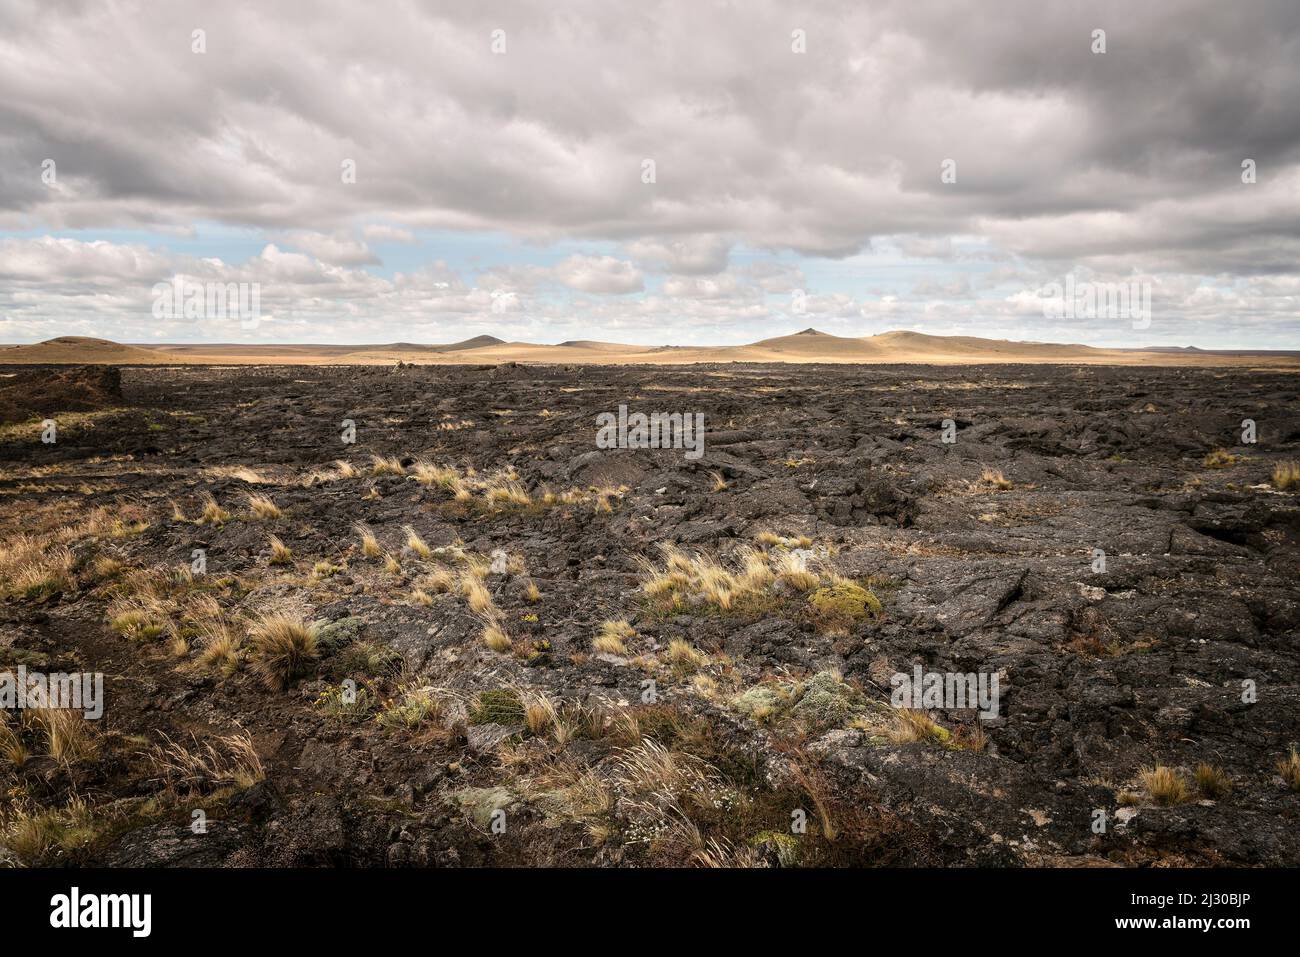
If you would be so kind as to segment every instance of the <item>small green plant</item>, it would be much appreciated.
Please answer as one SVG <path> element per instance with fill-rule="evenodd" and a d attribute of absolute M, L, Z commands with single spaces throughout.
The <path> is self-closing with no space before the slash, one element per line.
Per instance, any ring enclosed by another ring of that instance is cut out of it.
<path fill-rule="evenodd" d="M 376 710 L 377 704 L 369 689 L 364 686 L 341 685 L 329 687 L 319 694 L 316 704 L 326 715 L 342 724 L 353 724 L 362 721 Z"/>
<path fill-rule="evenodd" d="M 476 702 L 469 715 L 470 725 L 495 724 L 511 725 L 525 723 L 526 710 L 520 695 L 511 688 L 485 690 L 480 693 Z"/>
<path fill-rule="evenodd" d="M 826 629 L 842 629 L 880 614 L 882 610 L 881 602 L 870 590 L 854 582 L 842 579 L 816 589 L 808 596 L 808 603 L 814 622 Z"/>
<path fill-rule="evenodd" d="M 315 563 L 313 567 L 312 574 L 313 578 L 319 580 L 330 578 L 344 570 L 344 566 L 334 564 L 326 560 L 322 560 Z"/>
<path fill-rule="evenodd" d="M 427 722 L 440 720 L 444 712 L 443 702 L 434 689 L 429 687 L 405 688 L 395 701 L 387 701 L 375 718 L 380 727 L 411 730 L 419 727 Z"/>
<path fill-rule="evenodd" d="M 151 614 L 143 609 L 130 609 L 114 616 L 110 621 L 110 627 L 115 633 L 132 640 L 146 640 L 156 638 L 164 632 L 165 626 L 154 619 Z"/>

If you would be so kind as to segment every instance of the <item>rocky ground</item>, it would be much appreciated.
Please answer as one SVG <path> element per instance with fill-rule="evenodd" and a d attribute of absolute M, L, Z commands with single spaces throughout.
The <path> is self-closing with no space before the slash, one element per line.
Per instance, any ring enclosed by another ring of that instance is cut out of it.
<path fill-rule="evenodd" d="M 74 375 L 54 389 L 24 384 L 23 420 L 0 428 L 0 666 L 105 673 L 106 710 L 98 722 L 11 711 L 0 728 L 0 859 L 16 864 L 165 865 L 1252 865 L 1300 863 L 1300 645 L 1300 488 L 1280 465 L 1300 459 L 1300 379 L 1284 373 L 1146 368 L 845 366 L 529 367 L 123 368 L 120 383 L 93 380 L 79 403 Z M 618 409 L 705 414 L 706 451 L 597 449 L 596 415 Z M 998 676 L 1001 702 L 992 721 L 964 708 L 893 709 L 890 677 L 916 668 Z M 1255 420 L 1259 442 L 1242 444 L 1242 419 Z M 57 421 L 57 442 L 42 442 L 43 418 Z M 287 656 L 268 622 L 292 631 Z"/>

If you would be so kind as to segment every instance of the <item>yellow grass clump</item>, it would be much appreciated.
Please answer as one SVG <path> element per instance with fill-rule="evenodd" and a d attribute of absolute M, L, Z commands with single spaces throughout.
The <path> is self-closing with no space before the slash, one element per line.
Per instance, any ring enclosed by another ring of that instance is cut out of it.
<path fill-rule="evenodd" d="M 1300 485 L 1300 462 L 1281 462 L 1276 464 L 1272 476 L 1272 484 L 1279 490 L 1287 490 L 1294 486 Z"/>
<path fill-rule="evenodd" d="M 432 549 L 412 526 L 407 525 L 402 528 L 406 535 L 406 547 L 421 560 L 429 560 L 433 555 Z"/>
<path fill-rule="evenodd" d="M 375 476 L 390 475 L 402 476 L 406 474 L 405 468 L 398 457 L 385 457 L 377 455 L 371 455 L 371 474 Z"/>
<path fill-rule="evenodd" d="M 621 655 L 626 653 L 625 641 L 636 635 L 635 631 L 626 620 L 607 620 L 601 624 L 596 637 L 593 642 L 593 650 L 598 653 Z"/>
<path fill-rule="evenodd" d="M 1008 490 L 1013 487 L 1013 483 L 1009 480 L 1005 478 L 1001 470 L 986 468 L 982 471 L 981 478 L 982 482 L 998 490 Z"/>
<path fill-rule="evenodd" d="M 1140 770 L 1140 780 L 1154 802 L 1161 806 L 1171 806 L 1186 802 L 1189 797 L 1187 784 L 1179 772 L 1172 768 L 1161 765 Z"/>
<path fill-rule="evenodd" d="M 473 574 L 464 574 L 461 579 L 461 591 L 470 610 L 477 614 L 488 615 L 495 611 L 495 606 L 491 594 L 481 580 Z"/>
<path fill-rule="evenodd" d="M 377 558 L 383 555 L 384 551 L 374 533 L 364 523 L 356 523 L 353 527 L 360 541 L 362 555 L 368 558 Z"/>
<path fill-rule="evenodd" d="M 1223 449 L 1215 449 L 1206 455 L 1203 461 L 1204 467 L 1212 469 L 1219 469 L 1232 467 L 1241 461 L 1241 457 Z"/>
<path fill-rule="evenodd" d="M 270 535 L 267 540 L 270 547 L 269 565 L 287 565 L 292 563 L 293 556 L 292 550 L 281 541 L 277 535 Z"/>
<path fill-rule="evenodd" d="M 1300 755 L 1297 751 L 1296 747 L 1292 746 L 1288 755 L 1277 762 L 1277 770 L 1290 789 L 1300 791 Z"/>
<path fill-rule="evenodd" d="M 306 673 L 317 657 L 317 627 L 292 614 L 269 613 L 255 620 L 249 629 L 248 635 L 254 670 L 272 690 L 282 690 L 294 679 Z"/>
<path fill-rule="evenodd" d="M 272 520 L 280 518 L 282 514 L 281 510 L 268 496 L 261 494 L 249 494 L 248 499 L 250 511 L 255 519 Z"/>
<path fill-rule="evenodd" d="M 221 507 L 210 493 L 205 492 L 201 497 L 201 512 L 199 518 L 195 519 L 196 524 L 221 525 L 230 519 L 230 513 Z"/>
<path fill-rule="evenodd" d="M 67 548 L 36 536 L 21 533 L 0 544 L 0 597 L 15 597 L 30 601 L 40 601 L 59 593 L 75 590 L 75 581 L 73 575 L 74 556 Z"/>
<path fill-rule="evenodd" d="M 494 624 L 489 624 L 483 629 L 482 638 L 488 648 L 496 652 L 504 652 L 510 650 L 513 646 L 513 642 L 501 627 Z"/>

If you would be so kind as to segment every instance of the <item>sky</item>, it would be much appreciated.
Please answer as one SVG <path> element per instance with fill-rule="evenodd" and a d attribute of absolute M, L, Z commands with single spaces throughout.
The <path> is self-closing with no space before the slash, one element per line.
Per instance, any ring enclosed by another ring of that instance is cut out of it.
<path fill-rule="evenodd" d="M 450 342 L 481 334 L 538 342 L 592 339 L 651 344 L 737 344 L 811 328 L 843 336 L 898 330 L 1117 346 L 1300 349 L 1300 4 L 1292 0 L 1215 0 L 738 2 L 250 2 L 0 0 L 0 342 L 83 335 L 133 342 Z M 255 318 L 159 307 L 174 284 L 246 283 L 259 294 Z M 1072 290 L 1144 289 L 1149 313 L 1079 309 L 1069 319 L 1044 305 L 1068 281 Z"/>

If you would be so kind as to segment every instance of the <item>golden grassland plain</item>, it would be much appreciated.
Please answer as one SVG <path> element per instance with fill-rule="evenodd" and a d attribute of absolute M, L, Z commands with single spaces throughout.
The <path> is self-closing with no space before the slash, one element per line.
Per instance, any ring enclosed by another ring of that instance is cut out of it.
<path fill-rule="evenodd" d="M 1082 345 L 1012 341 L 962 336 L 936 336 L 902 330 L 857 338 L 837 336 L 810 330 L 742 345 L 716 346 L 650 346 L 610 342 L 574 341 L 557 344 L 507 342 L 488 336 L 445 345 L 396 344 L 384 345 L 293 344 L 201 344 L 129 345 L 89 337 L 65 336 L 38 343 L 0 347 L 0 365 L 46 364 L 211 365 L 382 365 L 398 363 L 471 365 L 490 363 L 652 365 L 743 362 L 909 364 L 1065 364 L 1080 365 L 1238 367 L 1300 370 L 1300 352 L 1221 352 L 1099 348 Z"/>

